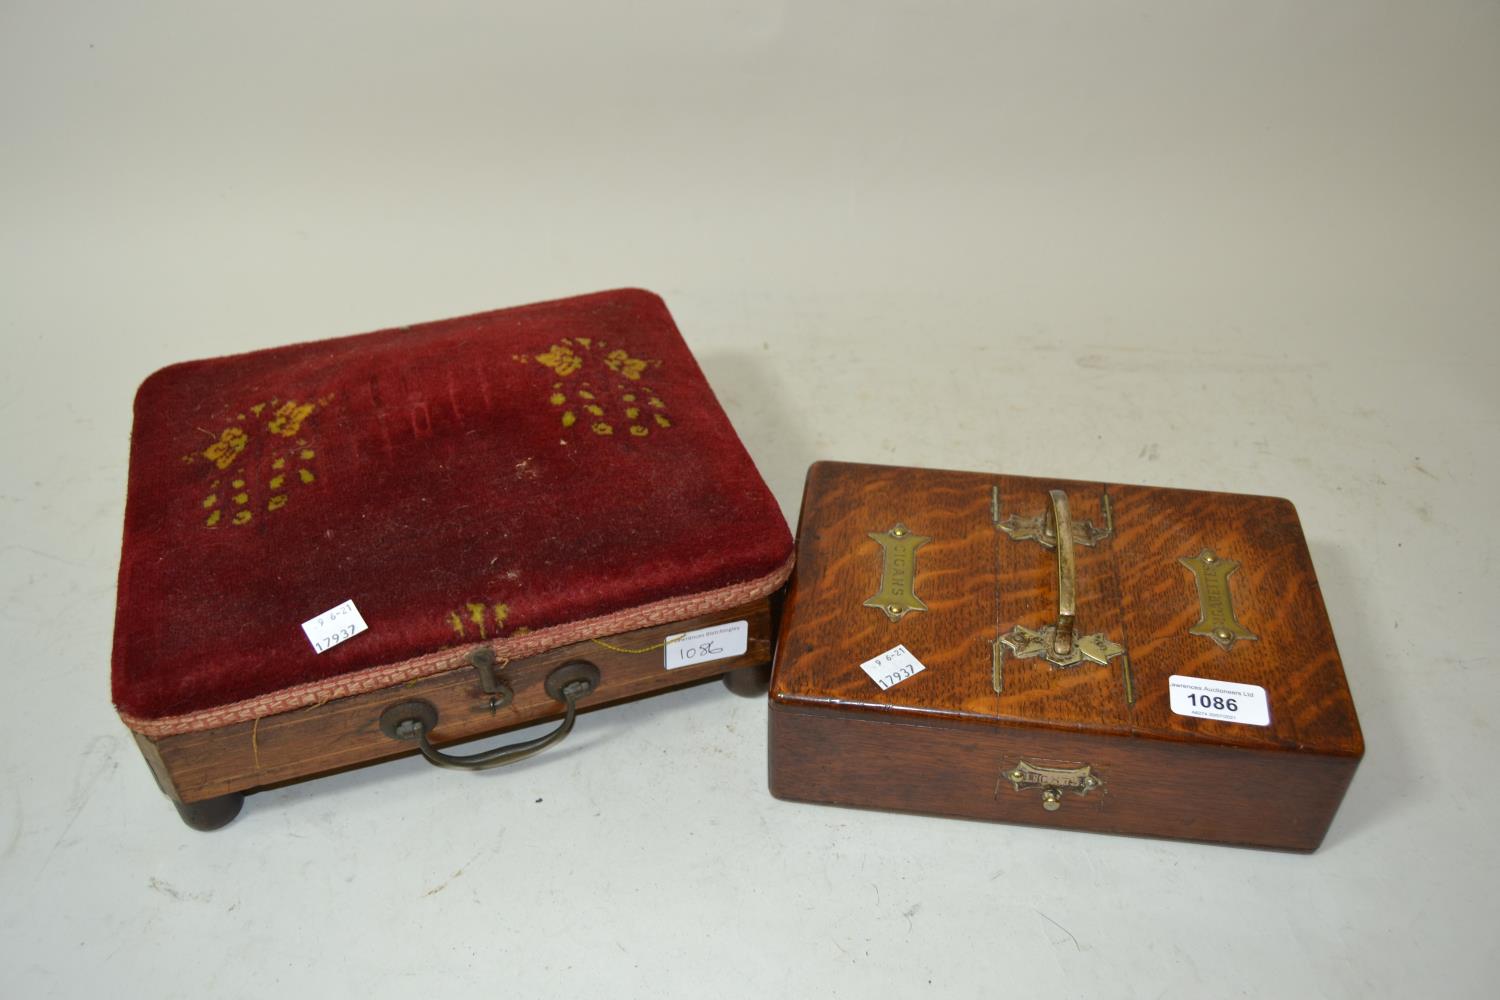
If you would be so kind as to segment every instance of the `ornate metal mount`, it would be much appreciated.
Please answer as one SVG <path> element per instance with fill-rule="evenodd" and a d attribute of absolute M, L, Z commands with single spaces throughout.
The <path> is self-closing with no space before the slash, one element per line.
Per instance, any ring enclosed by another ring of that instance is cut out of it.
<path fill-rule="evenodd" d="M 1105 529 L 1097 529 L 1089 522 L 1075 523 L 1071 518 L 1066 492 L 1052 489 L 1049 493 L 1050 505 L 1045 515 L 1033 519 L 1012 517 L 996 525 L 1014 540 L 1034 540 L 1057 553 L 1058 613 L 1054 624 L 1035 631 L 1019 625 L 997 639 L 993 647 L 992 682 L 996 693 L 1003 692 L 1003 663 L 1006 648 L 1018 659 L 1041 657 L 1056 667 L 1067 668 L 1085 661 L 1107 666 L 1115 657 L 1121 658 L 1123 686 L 1127 704 L 1135 704 L 1135 692 L 1129 658 L 1123 646 L 1112 641 L 1102 632 L 1076 638 L 1076 566 L 1074 554 L 1074 531 L 1088 535 L 1090 546 L 1113 533 L 1112 514 L 1107 492 L 1103 495 L 1102 506 L 1106 523 Z M 992 494 L 992 512 L 998 517 L 998 503 Z"/>
<path fill-rule="evenodd" d="M 1193 573 L 1200 601 L 1200 621 L 1188 630 L 1190 634 L 1208 637 L 1227 652 L 1237 640 L 1258 640 L 1259 637 L 1238 621 L 1234 611 L 1228 578 L 1241 564 L 1236 560 L 1218 557 L 1210 549 L 1205 548 L 1197 556 L 1180 558 L 1179 562 Z"/>
<path fill-rule="evenodd" d="M 1085 662 L 1107 666 L 1115 657 L 1121 659 L 1122 681 L 1127 704 L 1134 704 L 1136 696 L 1129 656 L 1124 647 L 1108 639 L 1104 633 L 1094 633 L 1076 640 L 1069 654 L 1058 654 L 1055 650 L 1055 626 L 1049 625 L 1037 631 L 1017 625 L 996 640 L 993 669 L 994 687 L 997 693 L 1003 691 L 1003 671 L 1006 649 L 1015 659 L 1022 660 L 1040 657 L 1056 668 L 1070 668 Z"/>
<path fill-rule="evenodd" d="M 509 706 L 514 699 L 514 690 L 501 672 L 508 663 L 508 659 L 497 663 L 497 657 L 493 649 L 486 647 L 479 647 L 469 653 L 467 659 L 479 676 L 481 692 L 489 696 L 488 702 L 491 714 L 495 714 L 498 710 Z"/>
<path fill-rule="evenodd" d="M 891 622 L 897 622 L 906 614 L 913 611 L 926 611 L 928 606 L 915 594 L 916 550 L 931 539 L 927 536 L 914 535 L 904 524 L 899 522 L 886 532 L 871 532 L 867 535 L 881 546 L 883 555 L 880 591 L 862 603 L 865 607 L 879 608 Z"/>
<path fill-rule="evenodd" d="M 996 527 L 1017 541 L 1032 540 L 1049 549 L 1055 548 L 1058 543 L 1057 521 L 1053 506 L 1049 506 L 1043 513 L 1033 516 L 1021 516 L 1013 513 L 1001 520 L 997 486 L 992 491 L 992 517 Z M 1070 522 L 1074 542 L 1089 547 L 1093 547 L 1114 533 L 1111 498 L 1106 490 L 1101 493 L 1101 513 L 1103 528 L 1097 527 L 1089 520 Z"/>
<path fill-rule="evenodd" d="M 1067 668 L 1086 661 L 1105 666 L 1115 657 L 1125 655 L 1123 646 L 1109 640 L 1103 633 L 1096 633 L 1077 639 L 1067 654 L 1059 654 L 1055 647 L 1055 626 L 1048 625 L 1037 632 L 1018 624 L 998 640 L 1017 659 L 1028 659 L 1040 656 L 1055 667 Z"/>

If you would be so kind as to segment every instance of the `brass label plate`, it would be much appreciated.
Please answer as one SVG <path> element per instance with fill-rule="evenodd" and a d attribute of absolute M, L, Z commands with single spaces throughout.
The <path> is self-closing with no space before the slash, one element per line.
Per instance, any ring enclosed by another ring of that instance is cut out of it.
<path fill-rule="evenodd" d="M 1005 778 L 1010 781 L 1017 792 L 1030 788 L 1054 788 L 1073 791 L 1080 795 L 1084 795 L 1103 786 L 1103 781 L 1094 771 L 1090 764 L 1072 768 L 1045 767 L 1032 764 L 1023 759 L 1005 773 Z"/>
<path fill-rule="evenodd" d="M 914 535 L 904 524 L 899 522 L 886 532 L 868 532 L 869 537 L 881 546 L 883 555 L 880 590 L 864 602 L 863 606 L 880 609 L 891 622 L 897 622 L 909 612 L 929 610 L 915 592 L 916 564 L 916 550 L 931 540 L 929 536 Z"/>
<path fill-rule="evenodd" d="M 1228 578 L 1241 564 L 1235 560 L 1220 557 L 1205 547 L 1197 556 L 1180 558 L 1179 562 L 1193 573 L 1200 604 L 1200 621 L 1188 630 L 1190 634 L 1208 637 L 1227 652 L 1237 640 L 1258 640 L 1258 636 L 1236 619 Z"/>

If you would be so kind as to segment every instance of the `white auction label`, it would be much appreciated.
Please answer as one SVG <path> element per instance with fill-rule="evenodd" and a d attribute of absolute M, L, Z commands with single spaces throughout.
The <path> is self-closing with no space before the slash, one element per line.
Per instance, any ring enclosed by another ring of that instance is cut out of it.
<path fill-rule="evenodd" d="M 861 668 L 879 687 L 883 691 L 923 671 L 925 667 L 903 644 L 899 644 L 890 650 L 862 663 Z"/>
<path fill-rule="evenodd" d="M 366 630 L 368 626 L 351 599 L 301 624 L 302 628 L 316 653 L 320 654 Z"/>
<path fill-rule="evenodd" d="M 1176 675 L 1169 677 L 1170 708 L 1178 715 L 1266 727 L 1270 721 L 1268 702 L 1265 689 L 1259 686 Z"/>
<path fill-rule="evenodd" d="M 745 654 L 748 642 L 748 621 L 742 620 L 734 622 L 711 626 L 691 632 L 668 636 L 665 641 L 665 668 L 670 670 L 714 661 Z"/>

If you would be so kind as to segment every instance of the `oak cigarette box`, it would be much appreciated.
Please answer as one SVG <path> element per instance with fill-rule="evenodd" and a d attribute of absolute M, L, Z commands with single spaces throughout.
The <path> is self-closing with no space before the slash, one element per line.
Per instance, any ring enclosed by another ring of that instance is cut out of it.
<path fill-rule="evenodd" d="M 1301 527 L 1290 502 L 1266 497 L 882 466 L 818 463 L 809 470 L 798 532 L 796 565 L 785 600 L 770 690 L 770 785 L 784 799 L 1308 851 L 1320 845 L 1364 750 L 1361 731 Z"/>

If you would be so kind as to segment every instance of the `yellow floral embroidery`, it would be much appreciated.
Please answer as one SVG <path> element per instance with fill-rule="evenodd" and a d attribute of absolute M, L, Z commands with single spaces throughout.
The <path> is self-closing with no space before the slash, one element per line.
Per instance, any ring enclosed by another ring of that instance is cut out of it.
<path fill-rule="evenodd" d="M 644 360 L 633 358 L 624 350 L 616 349 L 607 355 L 604 362 L 606 366 L 620 374 L 627 379 L 633 381 L 639 380 L 648 363 Z"/>
<path fill-rule="evenodd" d="M 472 637 L 470 632 L 477 633 L 478 638 L 483 639 L 500 635 L 509 614 L 509 606 L 504 603 L 493 603 L 487 606 L 485 602 L 477 600 L 466 602 L 461 608 L 447 612 L 446 621 L 460 640 L 466 640 Z"/>
<path fill-rule="evenodd" d="M 275 415 L 267 425 L 267 429 L 270 433 L 284 437 L 292 437 L 298 432 L 304 421 L 316 410 L 317 403 L 299 404 L 293 400 L 280 405 Z"/>
<path fill-rule="evenodd" d="M 552 369 L 560 376 L 568 376 L 579 370 L 583 363 L 582 359 L 566 345 L 555 344 L 545 353 L 536 356 L 536 360 L 543 365 Z"/>
<path fill-rule="evenodd" d="M 231 524 L 244 525 L 252 520 L 252 509 L 263 503 L 266 511 L 276 511 L 288 505 L 291 494 L 285 491 L 289 458 L 311 463 L 316 454 L 306 439 L 296 436 L 313 413 L 330 402 L 333 396 L 306 403 L 274 399 L 249 406 L 235 419 L 244 420 L 247 413 L 264 422 L 252 422 L 248 429 L 238 425 L 225 428 L 215 442 L 200 455 L 219 469 L 234 469 L 226 493 L 219 493 L 220 479 L 211 481 L 201 503 L 202 509 L 210 511 L 203 523 L 208 527 L 215 527 L 226 521 L 218 505 L 229 502 L 241 508 L 228 519 Z M 316 481 L 314 473 L 305 464 L 297 468 L 297 479 L 304 486 Z M 265 474 L 263 494 L 258 486 L 250 484 L 247 469 L 258 475 Z M 275 439 L 293 437 L 296 441 L 288 448 Z M 183 460 L 190 464 L 201 456 L 187 455 Z"/>
<path fill-rule="evenodd" d="M 664 410 L 666 405 L 649 386 L 643 385 L 636 391 L 625 391 L 629 382 L 639 383 L 645 372 L 662 364 L 659 360 L 634 357 L 624 348 L 610 349 L 605 341 L 584 337 L 563 337 L 542 354 L 513 356 L 515 361 L 525 363 L 535 360 L 559 376 L 568 377 L 581 372 L 593 376 L 594 381 L 582 380 L 571 384 L 560 381 L 552 382 L 547 397 L 549 405 L 559 408 L 559 421 L 563 430 L 575 426 L 581 417 L 597 436 L 612 436 L 614 431 L 610 410 L 617 405 L 623 411 L 625 424 L 633 437 L 646 437 L 652 432 L 651 422 L 643 419 L 643 406 L 648 405 L 655 410 Z M 657 427 L 666 428 L 673 426 L 663 413 L 652 413 Z M 646 404 L 636 405 L 638 398 L 646 398 Z M 567 445 L 568 439 L 560 439 L 560 444 Z"/>
<path fill-rule="evenodd" d="M 213 461 L 220 470 L 227 469 L 245 448 L 248 438 L 245 432 L 240 427 L 231 427 L 224 430 L 217 441 L 203 452 L 203 457 Z"/>
<path fill-rule="evenodd" d="M 469 618 L 478 628 L 480 638 L 486 638 L 485 625 L 485 607 L 482 603 L 472 602 L 465 605 L 469 613 Z"/>

